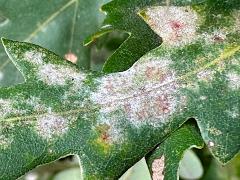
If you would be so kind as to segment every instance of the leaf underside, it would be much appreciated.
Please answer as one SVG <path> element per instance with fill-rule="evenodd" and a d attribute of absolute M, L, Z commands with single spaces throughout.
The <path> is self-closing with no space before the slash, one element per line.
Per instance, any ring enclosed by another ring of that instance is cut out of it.
<path fill-rule="evenodd" d="M 76 66 L 69 63 L 53 53 L 36 45 L 3 39 L 5 49 L 12 61 L 24 76 L 25 82 L 12 87 L 0 88 L 0 119 L 1 123 L 0 140 L 0 179 L 12 179 L 18 177 L 38 165 L 46 163 L 70 154 L 78 154 L 84 178 L 89 179 L 115 179 L 119 177 L 130 167 L 177 129 L 188 119 L 192 116 L 196 119 L 202 138 L 209 147 L 214 156 L 225 164 L 238 153 L 240 148 L 240 125 L 239 121 L 240 111 L 240 83 L 240 74 L 239 11 L 239 5 L 223 7 L 229 7 L 229 13 L 222 14 L 222 19 L 216 19 L 211 26 L 206 26 L 209 17 L 203 16 L 210 5 L 201 4 L 192 6 L 182 7 L 172 6 L 168 7 L 162 6 L 148 8 L 141 11 L 141 15 L 149 25 L 163 40 L 163 44 L 158 48 L 150 52 L 141 58 L 127 71 L 105 75 L 93 72 L 87 72 L 79 71 Z M 163 15 L 167 21 L 158 21 Z M 169 28 L 167 32 L 158 27 Z M 120 1 L 112 1 L 121 5 Z M 228 24 L 222 21 L 227 19 Z M 179 23 L 179 15 L 182 19 Z"/>

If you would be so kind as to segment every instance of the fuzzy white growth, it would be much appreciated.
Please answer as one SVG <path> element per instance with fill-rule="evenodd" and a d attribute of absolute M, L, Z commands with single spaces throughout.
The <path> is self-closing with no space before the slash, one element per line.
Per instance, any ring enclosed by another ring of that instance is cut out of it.
<path fill-rule="evenodd" d="M 0 99 L 0 118 L 4 118 L 5 117 L 11 113 L 13 113 L 12 102 L 10 100 Z"/>
<path fill-rule="evenodd" d="M 48 109 L 45 105 L 41 104 L 41 101 L 39 97 L 37 97 L 31 96 L 30 98 L 26 100 L 26 103 L 34 108 L 33 109 L 33 110 L 38 112 L 47 111 Z"/>
<path fill-rule="evenodd" d="M 150 124 L 154 126 L 158 126 L 167 121 L 172 114 L 177 111 L 181 100 L 176 96 L 179 85 L 177 85 L 175 72 L 169 66 L 173 63 L 169 57 L 165 57 L 160 59 L 157 57 L 148 57 L 142 59 L 133 66 L 132 68 L 125 72 L 108 75 L 98 80 L 100 84 L 97 91 L 91 94 L 91 98 L 94 103 L 99 104 L 101 108 L 100 111 L 107 120 L 113 118 L 112 112 L 119 110 L 122 110 L 131 123 L 137 126 L 144 124 Z M 101 115 L 99 119 L 103 119 Z M 112 119 L 110 122 L 114 122 Z"/>
<path fill-rule="evenodd" d="M 233 16 L 235 20 L 235 22 L 234 25 L 235 23 L 234 31 L 239 31 L 240 29 L 240 10 L 236 10 L 233 12 Z"/>
<path fill-rule="evenodd" d="M 46 114 L 48 115 L 44 115 L 38 118 L 37 119 L 37 126 L 36 124 L 37 131 L 44 139 L 51 140 L 54 136 L 58 136 L 62 135 L 68 131 L 69 120 L 61 116 L 53 114 Z"/>
<path fill-rule="evenodd" d="M 205 33 L 201 34 L 201 35 L 206 42 L 207 43 L 211 43 L 209 44 L 223 42 L 226 38 L 227 34 L 228 33 L 223 30 L 215 30 L 213 33 L 209 34 L 210 33 Z"/>
<path fill-rule="evenodd" d="M 199 71 L 201 72 L 197 73 L 197 76 L 199 80 L 209 82 L 207 81 L 212 81 L 214 77 L 215 71 L 208 69 L 207 70 Z"/>
<path fill-rule="evenodd" d="M 0 71 L 0 81 L 3 80 L 4 76 L 3 72 Z"/>
<path fill-rule="evenodd" d="M 165 159 L 163 155 L 161 158 L 157 159 L 154 160 L 152 164 L 152 174 L 153 172 L 152 177 L 152 179 L 155 180 L 163 180 L 164 178 L 164 174 L 163 176 L 165 161 L 164 163 Z"/>
<path fill-rule="evenodd" d="M 40 79 L 49 85 L 66 85 L 67 81 L 69 81 L 73 82 L 74 85 L 79 86 L 80 86 L 82 82 L 85 77 L 85 75 L 72 68 L 68 68 L 68 67 L 62 65 L 46 64 L 42 66 L 39 69 L 38 75 Z"/>
<path fill-rule="evenodd" d="M 236 106 L 231 109 L 226 111 L 228 115 L 232 118 L 239 118 L 240 116 L 240 111 L 238 107 Z"/>
<path fill-rule="evenodd" d="M 227 77 L 229 81 L 229 87 L 234 90 L 236 90 L 240 89 L 240 75 L 235 72 L 231 72 L 227 74 Z"/>
<path fill-rule="evenodd" d="M 169 6 L 171 7 L 163 6 L 159 6 L 155 7 L 147 8 L 145 12 L 147 17 L 145 20 L 155 32 L 163 39 L 163 43 L 172 46 L 177 46 L 184 45 L 190 43 L 196 38 L 197 20 L 198 20 L 197 13 L 193 11 L 190 7 L 183 7 Z"/>
<path fill-rule="evenodd" d="M 0 135 L 0 149 L 5 149 L 9 147 L 12 142 L 12 139 L 8 138 L 7 139 L 4 135 Z"/>
<path fill-rule="evenodd" d="M 35 65 L 42 65 L 43 63 L 43 59 L 46 55 L 40 52 L 36 51 L 29 51 L 25 52 L 24 56 L 27 61 L 30 62 Z"/>

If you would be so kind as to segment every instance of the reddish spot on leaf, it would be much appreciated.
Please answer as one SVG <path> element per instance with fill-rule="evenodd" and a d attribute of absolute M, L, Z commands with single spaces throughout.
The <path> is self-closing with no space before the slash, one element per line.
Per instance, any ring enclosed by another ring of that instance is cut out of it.
<path fill-rule="evenodd" d="M 178 30 L 182 29 L 184 27 L 183 23 L 182 23 L 178 21 L 172 21 L 171 20 L 170 25 L 172 29 L 177 31 Z"/>

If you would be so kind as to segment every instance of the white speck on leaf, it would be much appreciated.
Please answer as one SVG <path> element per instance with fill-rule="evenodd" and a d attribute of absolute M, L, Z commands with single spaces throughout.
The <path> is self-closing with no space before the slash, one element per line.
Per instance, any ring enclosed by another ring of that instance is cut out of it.
<path fill-rule="evenodd" d="M 188 44 L 192 42 L 196 38 L 197 20 L 198 20 L 197 13 L 193 11 L 190 7 L 179 7 L 173 6 L 169 7 L 165 6 L 156 6 L 158 7 L 153 7 L 149 8 L 145 11 L 146 17 L 147 15 L 146 21 L 155 32 L 163 39 L 163 43 L 172 46 L 178 46 Z"/>
<path fill-rule="evenodd" d="M 0 135 L 0 148 L 5 149 L 9 147 L 13 140 L 9 138 L 7 138 L 3 135 Z"/>
<path fill-rule="evenodd" d="M 227 74 L 227 77 L 229 81 L 229 88 L 234 89 L 232 90 L 236 90 L 240 89 L 240 75 L 235 72 L 231 72 Z"/>
<path fill-rule="evenodd" d="M 153 172 L 152 177 L 152 179 L 155 180 L 163 180 L 164 178 L 164 174 L 163 176 L 165 161 L 164 163 L 165 159 L 163 155 L 161 158 L 157 159 L 154 160 L 152 164 L 152 174 Z"/>
<path fill-rule="evenodd" d="M 6 116 L 11 113 L 13 113 L 13 111 L 12 102 L 10 100 L 0 99 L 0 118 L 4 118 Z"/>
<path fill-rule="evenodd" d="M 50 140 L 55 136 L 60 136 L 64 134 L 68 131 L 69 121 L 68 119 L 58 115 L 52 114 L 46 114 L 48 115 L 43 115 L 38 118 L 37 119 L 37 126 L 36 124 L 37 132 L 45 139 Z"/>
<path fill-rule="evenodd" d="M 214 147 L 215 145 L 216 144 L 212 141 L 209 141 L 208 143 L 209 147 Z"/>

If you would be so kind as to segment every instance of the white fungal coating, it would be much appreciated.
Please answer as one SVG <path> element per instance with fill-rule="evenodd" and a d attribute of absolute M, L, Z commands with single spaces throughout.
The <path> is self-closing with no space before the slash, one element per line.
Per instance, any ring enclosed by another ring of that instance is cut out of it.
<path fill-rule="evenodd" d="M 240 89 L 240 74 L 239 74 L 235 72 L 229 72 L 227 75 L 227 76 L 229 83 L 229 88 L 234 89 L 232 90 L 236 90 Z"/>
<path fill-rule="evenodd" d="M 227 32 L 223 30 L 216 30 L 211 33 L 205 33 L 201 34 L 201 38 L 202 36 L 203 38 L 205 41 L 205 42 L 210 44 L 223 42 L 226 38 L 227 34 Z"/>
<path fill-rule="evenodd" d="M 74 85 L 79 86 L 81 86 L 82 81 L 84 80 L 85 76 L 83 73 L 77 72 L 74 68 L 70 68 L 63 65 L 46 64 L 40 67 L 39 66 L 39 70 L 38 75 L 40 79 L 41 80 L 49 85 L 62 85 L 60 86 L 66 85 L 67 81 L 71 81 Z"/>
<path fill-rule="evenodd" d="M 159 6 L 155 7 L 147 8 L 145 12 L 146 16 L 147 16 L 145 20 L 156 33 L 163 39 L 163 43 L 168 45 L 171 46 L 178 46 L 188 44 L 192 42 L 196 38 L 196 34 L 198 17 L 196 12 L 194 11 L 189 7 L 185 7 L 169 6 L 171 7 L 163 6 Z"/>
<path fill-rule="evenodd" d="M 240 111 L 238 107 L 236 106 L 235 106 L 229 110 L 226 111 L 228 115 L 232 118 L 235 118 L 236 119 L 240 117 Z"/>
<path fill-rule="evenodd" d="M 163 180 L 164 178 L 163 171 L 164 173 L 165 159 L 163 155 L 161 158 L 157 159 L 154 160 L 152 164 L 152 174 L 153 172 L 152 177 L 152 179 L 155 180 Z"/>
<path fill-rule="evenodd" d="M 197 73 L 197 77 L 200 81 L 204 81 L 208 82 L 213 80 L 215 72 L 215 71 L 208 69 L 204 70 L 203 70 Z"/>
<path fill-rule="evenodd" d="M 33 107 L 33 110 L 38 112 L 47 111 L 48 109 L 46 106 L 41 103 L 41 99 L 39 97 L 31 96 L 30 98 L 26 100 L 26 104 L 27 104 Z"/>
<path fill-rule="evenodd" d="M 0 119 L 5 117 L 11 113 L 13 113 L 13 109 L 11 100 L 1 99 L 0 100 Z"/>
<path fill-rule="evenodd" d="M 137 126 L 144 124 L 149 124 L 154 126 L 158 126 L 167 121 L 173 113 L 180 109 L 182 99 L 177 94 L 179 86 L 174 70 L 169 66 L 173 63 L 169 57 L 164 57 L 160 59 L 157 57 L 148 57 L 142 59 L 133 66 L 132 68 L 125 72 L 108 75 L 98 79 L 100 84 L 97 91 L 92 93 L 90 99 L 101 107 L 100 112 L 104 115 L 100 115 L 99 120 L 103 117 L 107 117 L 106 119 L 113 117 L 114 112 L 121 109 L 122 111 L 131 123 Z"/>
<path fill-rule="evenodd" d="M 37 131 L 41 137 L 42 136 L 45 139 L 50 140 L 55 136 L 60 136 L 64 134 L 68 131 L 69 125 L 69 121 L 67 118 L 54 114 L 45 114 L 47 115 L 43 115 L 37 118 L 37 123 L 36 125 Z"/>
<path fill-rule="evenodd" d="M 5 149 L 9 147 L 13 140 L 11 138 L 7 138 L 3 135 L 0 135 L 0 149 Z"/>
<path fill-rule="evenodd" d="M 43 59 L 46 55 L 40 52 L 36 51 L 27 51 L 26 53 L 25 51 L 24 58 L 29 62 L 30 62 L 35 65 L 42 65 L 44 63 L 43 60 Z"/>

